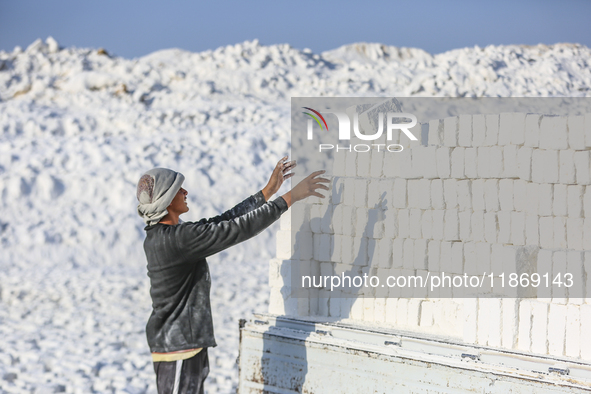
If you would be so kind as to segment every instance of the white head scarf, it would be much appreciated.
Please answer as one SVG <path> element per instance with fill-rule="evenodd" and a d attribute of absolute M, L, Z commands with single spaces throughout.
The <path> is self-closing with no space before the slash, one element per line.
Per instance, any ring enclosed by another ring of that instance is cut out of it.
<path fill-rule="evenodd" d="M 164 168 L 155 168 L 146 172 L 140 179 L 137 186 L 137 198 L 139 202 L 137 209 L 139 214 L 144 220 L 147 225 L 152 225 L 158 223 L 162 218 L 168 214 L 167 208 L 171 203 L 181 186 L 185 178 L 182 174 L 172 170 Z"/>

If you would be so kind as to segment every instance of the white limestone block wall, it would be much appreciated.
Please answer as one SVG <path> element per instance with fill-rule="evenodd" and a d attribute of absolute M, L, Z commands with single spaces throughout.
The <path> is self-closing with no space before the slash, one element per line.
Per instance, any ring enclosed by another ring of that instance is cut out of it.
<path fill-rule="evenodd" d="M 313 316 L 436 335 L 473 344 L 581 359 L 591 361 L 591 337 L 586 332 L 591 325 L 591 237 L 591 114 L 569 117 L 519 113 L 504 113 L 491 115 L 468 115 L 435 120 L 417 127 L 415 135 L 420 136 L 420 127 L 428 127 L 428 141 L 409 141 L 403 134 L 398 141 L 406 147 L 403 152 L 336 153 L 330 192 L 326 199 L 312 198 L 292 206 L 292 214 L 283 215 L 277 238 L 277 257 L 270 262 L 270 313 L 282 315 Z M 451 289 L 419 290 L 413 296 L 376 298 L 368 290 L 344 299 L 323 288 L 309 290 L 307 298 L 290 298 L 292 264 L 297 263 L 301 272 L 319 275 L 352 272 L 379 274 L 381 269 L 395 268 L 410 274 L 440 273 L 475 274 L 503 268 L 508 272 L 524 271 L 524 260 L 539 273 L 572 272 L 576 278 L 583 278 L 582 288 L 568 290 L 561 288 L 542 298 L 520 298 L 517 292 L 513 298 L 454 298 Z"/>

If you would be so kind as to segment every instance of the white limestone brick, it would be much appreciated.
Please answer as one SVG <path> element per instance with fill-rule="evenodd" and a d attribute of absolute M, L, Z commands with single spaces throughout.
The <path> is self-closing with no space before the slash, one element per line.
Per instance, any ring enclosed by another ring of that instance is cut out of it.
<path fill-rule="evenodd" d="M 479 275 L 487 274 L 491 272 L 491 244 L 483 242 L 477 242 L 475 245 L 475 250 L 477 262 L 476 268 Z"/>
<path fill-rule="evenodd" d="M 408 180 L 408 203 L 409 207 L 417 208 L 422 209 L 431 209 L 431 181 L 427 179 L 420 179 L 418 180 Z"/>
<path fill-rule="evenodd" d="M 417 175 L 427 179 L 439 178 L 438 172 L 436 152 L 437 148 L 433 146 L 424 147 L 424 146 L 413 147 L 412 156 L 412 162 L 413 170 Z"/>
<path fill-rule="evenodd" d="M 591 184 L 591 180 L 589 168 L 590 164 L 589 157 L 589 151 L 575 151 L 574 156 L 574 161 L 576 176 L 576 180 L 577 184 L 582 185 L 587 185 Z"/>
<path fill-rule="evenodd" d="M 344 264 L 353 264 L 355 256 L 353 250 L 353 236 L 343 235 L 341 238 L 341 248 L 342 246 L 341 255 L 341 262 Z"/>
<path fill-rule="evenodd" d="M 465 165 L 464 154 L 465 148 L 461 147 L 457 147 L 452 150 L 451 155 L 451 177 L 456 179 L 460 179 L 465 178 L 465 173 L 464 169 Z"/>
<path fill-rule="evenodd" d="M 527 114 L 525 120 L 525 130 L 524 145 L 528 147 L 535 147 L 535 148 L 539 147 L 540 129 L 539 123 L 541 119 L 541 115 L 531 114 Z"/>
<path fill-rule="evenodd" d="M 445 210 L 432 210 L 432 216 L 433 228 L 432 235 L 433 239 L 438 240 L 444 240 L 444 218 Z"/>
<path fill-rule="evenodd" d="M 370 173 L 371 178 L 377 178 L 383 176 L 384 158 L 384 154 L 380 148 L 380 152 L 376 151 L 371 151 Z"/>
<path fill-rule="evenodd" d="M 367 196 L 367 206 L 371 208 L 375 208 L 381 205 L 380 198 L 381 200 L 381 195 L 380 180 L 376 179 L 372 179 L 368 181 Z"/>
<path fill-rule="evenodd" d="M 503 149 L 498 146 L 491 146 L 489 149 L 489 163 L 490 161 L 489 169 L 489 173 L 491 178 L 501 178 L 503 173 L 504 166 L 503 157 Z"/>
<path fill-rule="evenodd" d="M 446 241 L 440 242 L 440 253 L 439 264 L 441 272 L 449 273 L 453 272 L 452 255 L 452 242 Z"/>
<path fill-rule="evenodd" d="M 464 157 L 465 163 L 464 162 L 465 173 L 466 177 L 473 179 L 478 178 L 477 163 L 478 163 L 477 158 L 477 149 L 470 147 L 465 149 L 464 153 Z"/>
<path fill-rule="evenodd" d="M 355 197 L 356 191 L 355 182 L 355 178 L 344 178 L 343 182 L 344 186 L 343 191 L 343 195 L 342 199 L 345 205 L 354 206 L 355 204 Z"/>
<path fill-rule="evenodd" d="M 486 135 L 485 142 L 487 146 L 494 146 L 498 144 L 499 124 L 499 115 L 495 114 L 486 114 Z"/>
<path fill-rule="evenodd" d="M 414 267 L 414 240 L 410 238 L 406 238 L 403 242 L 403 268 L 408 269 L 413 269 Z"/>
<path fill-rule="evenodd" d="M 443 181 L 443 189 L 445 204 L 445 209 L 453 209 L 458 207 L 457 192 L 457 180 L 453 179 L 447 179 Z"/>
<path fill-rule="evenodd" d="M 579 185 L 569 185 L 567 188 L 567 194 L 568 202 L 567 200 L 568 208 L 568 216 L 572 218 L 580 218 L 584 217 L 583 210 L 583 199 L 584 187 Z"/>
<path fill-rule="evenodd" d="M 428 244 L 428 270 L 432 272 L 439 272 L 441 268 L 440 262 L 441 248 L 441 241 L 430 240 Z"/>
<path fill-rule="evenodd" d="M 511 212 L 511 243 L 514 245 L 526 245 L 525 238 L 525 213 L 521 212 Z"/>
<path fill-rule="evenodd" d="M 532 154 L 532 181 L 539 183 L 558 183 L 559 179 L 558 150 L 549 150 L 535 149 Z"/>
<path fill-rule="evenodd" d="M 554 242 L 554 248 L 563 249 L 567 249 L 566 232 L 566 218 L 562 217 L 553 217 L 554 226 L 553 230 Z"/>
<path fill-rule="evenodd" d="M 321 232 L 327 234 L 333 234 L 335 233 L 333 224 L 334 210 L 335 207 L 332 205 L 321 205 L 323 208 L 321 212 L 322 216 L 321 217 Z"/>
<path fill-rule="evenodd" d="M 548 321 L 548 352 L 553 355 L 561 356 L 564 352 L 564 348 L 566 324 L 567 307 L 565 305 L 551 304 L 549 306 Z"/>
<path fill-rule="evenodd" d="M 521 180 L 515 180 L 513 184 L 513 199 L 514 209 L 521 212 L 526 211 L 526 207 L 529 207 L 531 204 L 531 202 L 527 200 L 527 186 L 528 182 Z"/>
<path fill-rule="evenodd" d="M 368 239 L 361 237 L 353 237 L 353 265 L 363 266 L 367 265 L 367 247 Z"/>
<path fill-rule="evenodd" d="M 539 188 L 540 184 L 532 182 L 528 182 L 526 185 L 526 193 L 525 212 L 531 214 L 539 214 L 539 196 L 540 198 Z"/>
<path fill-rule="evenodd" d="M 557 274 L 562 278 L 565 272 L 567 272 L 567 255 L 566 251 L 562 250 L 557 250 L 553 252 L 552 263 L 552 269 L 551 278 L 556 278 Z M 566 304 L 566 300 L 567 294 L 566 288 L 563 286 L 552 285 L 552 303 Z"/>
<path fill-rule="evenodd" d="M 535 215 L 526 214 L 525 221 L 525 227 L 526 245 L 539 245 L 539 216 Z"/>
<path fill-rule="evenodd" d="M 567 185 L 555 184 L 553 187 L 553 216 L 567 216 L 568 209 L 567 200 L 568 200 Z"/>
<path fill-rule="evenodd" d="M 585 304 L 580 306 L 580 321 L 581 327 L 580 346 L 580 350 L 581 358 L 587 361 L 591 360 L 591 335 L 588 335 L 587 328 L 591 326 L 591 304 Z M 585 330 L 585 334 L 583 334 L 583 330 Z"/>
<path fill-rule="evenodd" d="M 484 222 L 484 211 L 474 211 L 471 215 L 470 222 L 471 234 L 471 239 L 477 242 L 484 242 L 485 238 L 484 231 L 485 233 Z M 462 236 L 461 239 L 468 239 Z"/>
<path fill-rule="evenodd" d="M 410 235 L 410 211 L 407 209 L 400 209 L 398 212 L 398 227 L 399 237 L 404 238 L 408 238 Z"/>
<path fill-rule="evenodd" d="M 463 114 L 459 116 L 458 127 L 458 146 L 468 147 L 472 146 L 472 115 Z"/>
<path fill-rule="evenodd" d="M 586 150 L 585 137 L 585 117 L 583 114 L 578 116 L 569 116 L 567 120 L 568 136 L 568 140 L 569 148 L 573 150 Z"/>
<path fill-rule="evenodd" d="M 538 354 L 547 354 L 548 350 L 547 341 L 548 310 L 548 304 L 540 301 L 534 301 L 532 304 L 532 333 L 531 338 L 532 342 L 531 351 Z"/>
<path fill-rule="evenodd" d="M 368 209 L 367 212 L 368 218 L 368 222 L 366 231 L 366 235 L 368 238 L 379 239 L 384 237 L 384 217 L 382 209 Z"/>
<path fill-rule="evenodd" d="M 463 341 L 467 343 L 476 343 L 477 339 L 477 329 L 478 299 L 474 298 L 463 299 L 463 310 L 464 314 L 463 319 L 464 324 L 463 327 Z"/>
<path fill-rule="evenodd" d="M 433 209 L 445 209 L 445 203 L 443 191 L 443 181 L 440 179 L 432 179 L 430 185 L 430 189 L 431 205 Z"/>
<path fill-rule="evenodd" d="M 345 176 L 350 177 L 355 177 L 357 174 L 357 154 L 342 152 L 342 153 L 345 157 Z"/>
<path fill-rule="evenodd" d="M 538 201 L 538 211 L 537 211 L 540 216 L 552 216 L 553 212 L 553 184 L 540 184 L 533 187 L 535 190 L 537 187 Z"/>
<path fill-rule="evenodd" d="M 486 118 L 484 114 L 477 114 L 472 116 L 472 146 L 479 147 L 484 146 L 486 141 Z"/>
<path fill-rule="evenodd" d="M 355 188 L 354 205 L 358 207 L 367 207 L 368 179 L 356 179 L 354 185 Z"/>
<path fill-rule="evenodd" d="M 503 163 L 504 167 L 503 178 L 515 178 L 519 177 L 518 157 L 517 152 L 517 147 L 513 145 L 503 146 Z"/>
<path fill-rule="evenodd" d="M 583 303 L 585 283 L 583 283 L 585 277 L 584 256 L 584 252 L 580 251 L 570 250 L 567 253 L 567 263 L 566 272 L 573 274 L 573 281 L 572 286 L 568 288 L 569 303 L 579 305 Z"/>
<path fill-rule="evenodd" d="M 459 224 L 458 211 L 455 209 L 445 210 L 444 223 L 444 240 L 455 240 L 459 239 Z"/>
<path fill-rule="evenodd" d="M 499 206 L 499 180 L 495 179 L 486 179 L 484 186 L 485 199 L 486 211 L 499 211 L 500 207 Z"/>
<path fill-rule="evenodd" d="M 354 236 L 355 234 L 357 211 L 355 207 L 347 205 L 343 205 L 341 209 L 342 209 L 342 235 Z"/>
<path fill-rule="evenodd" d="M 591 217 L 586 217 L 583 222 L 583 249 L 587 250 L 591 249 Z M 591 278 L 591 275 L 588 276 Z"/>
<path fill-rule="evenodd" d="M 528 147 L 520 147 L 517 152 L 517 176 L 521 179 L 528 181 L 532 181 L 532 159 L 533 149 Z"/>
<path fill-rule="evenodd" d="M 374 321 L 378 323 L 384 323 L 386 320 L 386 299 L 384 298 L 377 298 L 373 300 L 374 304 Z"/>
<path fill-rule="evenodd" d="M 414 269 L 421 270 L 426 270 L 428 266 L 428 244 L 427 240 L 423 239 L 414 240 L 414 250 L 413 254 L 414 262 Z"/>
<path fill-rule="evenodd" d="M 457 187 L 458 207 L 461 210 L 472 210 L 471 181 L 472 180 L 461 180 L 456 183 Z"/>
<path fill-rule="evenodd" d="M 377 240 L 378 258 L 378 266 L 382 268 L 392 268 L 393 248 L 393 244 L 391 239 L 385 238 Z"/>
<path fill-rule="evenodd" d="M 586 216 L 591 217 L 591 187 L 587 186 L 584 187 L 583 202 L 583 216 L 586 217 Z"/>
<path fill-rule="evenodd" d="M 422 212 L 421 221 L 421 226 L 422 238 L 427 239 L 432 239 L 433 237 L 433 232 L 432 211 L 430 210 L 426 210 Z"/>
<path fill-rule="evenodd" d="M 385 307 L 385 320 L 387 324 L 391 325 L 395 325 L 396 323 L 397 308 L 398 300 L 397 298 L 388 298 L 384 300 L 386 304 Z"/>
<path fill-rule="evenodd" d="M 539 221 L 539 225 L 540 247 L 550 249 L 554 248 L 554 233 L 553 235 L 554 229 L 554 221 L 552 217 L 540 217 Z"/>
<path fill-rule="evenodd" d="M 357 152 L 353 154 L 358 155 L 357 160 L 357 176 L 366 178 L 370 176 L 371 154 L 371 152 Z"/>
<path fill-rule="evenodd" d="M 287 259 L 287 260 L 292 258 L 292 247 L 291 230 L 279 230 L 276 234 L 276 257 L 280 259 Z M 310 232 L 306 234 L 311 234 Z"/>
<path fill-rule="evenodd" d="M 400 153 L 391 153 L 385 154 L 382 171 L 383 176 L 389 178 L 397 178 L 401 177 L 401 163 L 410 159 L 408 152 L 404 153 L 404 151 Z"/>
<path fill-rule="evenodd" d="M 472 210 L 485 210 L 486 206 L 484 196 L 485 198 L 485 192 L 484 188 L 485 180 L 483 179 L 476 179 L 471 181 L 472 206 Z"/>
<path fill-rule="evenodd" d="M 499 243 L 510 243 L 511 225 L 511 212 L 500 211 L 497 213 L 498 227 L 498 234 L 497 238 Z"/>
<path fill-rule="evenodd" d="M 587 147 L 591 147 L 591 113 L 586 113 L 588 114 L 585 114 L 584 128 L 585 140 L 585 146 Z"/>
<path fill-rule="evenodd" d="M 472 239 L 471 229 L 472 211 L 461 211 L 458 213 L 459 227 L 459 238 L 466 241 Z"/>
<path fill-rule="evenodd" d="M 443 127 L 442 123 L 439 119 L 429 120 L 428 139 L 428 145 L 433 146 L 439 146 L 443 145 Z"/>
<path fill-rule="evenodd" d="M 411 209 L 409 218 L 410 226 L 409 234 L 411 238 L 418 239 L 422 238 L 422 219 L 421 221 L 422 214 L 422 210 L 418 209 Z"/>
<path fill-rule="evenodd" d="M 356 208 L 355 213 L 355 226 L 354 235 L 360 237 L 367 236 L 367 231 L 369 219 L 369 213 L 367 208 L 359 207 L 361 208 Z"/>
<path fill-rule="evenodd" d="M 344 154 L 333 155 L 333 161 L 332 174 L 337 177 L 347 176 L 346 175 L 346 155 Z"/>
<path fill-rule="evenodd" d="M 568 247 L 569 249 L 582 250 L 583 248 L 583 218 L 566 218 L 566 236 Z"/>
<path fill-rule="evenodd" d="M 513 132 L 513 125 L 514 113 L 500 113 L 500 122 L 498 134 L 498 145 L 505 146 L 511 144 L 511 135 Z"/>
<path fill-rule="evenodd" d="M 525 125 L 526 113 L 513 113 L 512 129 L 511 138 L 511 144 L 519 146 L 525 144 Z"/>
<path fill-rule="evenodd" d="M 451 249 L 451 268 L 450 272 L 457 274 L 463 274 L 464 270 L 464 252 L 463 254 L 464 242 L 452 242 Z"/>
<path fill-rule="evenodd" d="M 392 241 L 392 267 L 395 268 L 401 268 L 403 265 L 403 247 L 404 239 L 400 238 L 397 238 Z"/>
<path fill-rule="evenodd" d="M 565 184 L 572 184 L 576 183 L 576 176 L 574 160 L 574 152 L 571 150 L 560 150 L 559 153 L 559 157 L 560 173 L 559 175 L 560 183 Z"/>
<path fill-rule="evenodd" d="M 394 238 L 398 236 L 398 223 L 399 225 L 398 216 L 398 210 L 390 208 L 384 211 L 384 237 L 389 238 Z"/>
<path fill-rule="evenodd" d="M 519 263 L 517 259 L 517 250 L 518 248 L 511 245 L 506 246 L 501 246 L 501 255 L 503 271 L 505 275 L 507 281 L 509 274 L 514 273 L 518 273 L 519 267 Z M 495 265 L 499 265 L 496 262 Z"/>
<path fill-rule="evenodd" d="M 529 352 L 531 348 L 532 314 L 532 304 L 530 300 L 524 299 L 519 304 L 519 323 L 518 334 L 517 349 L 522 351 Z"/>
<path fill-rule="evenodd" d="M 422 300 L 420 310 L 420 316 L 419 325 L 422 327 L 431 327 L 434 322 L 434 312 L 435 306 L 434 308 L 435 302 L 423 301 Z"/>
<path fill-rule="evenodd" d="M 514 298 L 502 298 L 502 347 L 509 349 L 512 349 L 516 347 L 517 334 L 518 326 L 518 321 L 517 300 Z"/>
<path fill-rule="evenodd" d="M 450 147 L 454 147 L 458 146 L 458 117 L 448 117 L 443 120 L 443 141 L 444 145 Z"/>
<path fill-rule="evenodd" d="M 327 234 L 313 234 L 314 246 L 314 260 L 326 262 L 330 261 L 331 249 L 331 236 Z"/>
<path fill-rule="evenodd" d="M 396 178 L 394 181 L 392 196 L 392 203 L 395 208 L 407 208 L 407 181 L 404 179 Z"/>
<path fill-rule="evenodd" d="M 451 177 L 451 148 L 447 147 L 439 147 L 436 151 L 436 157 L 437 169 L 439 178 L 443 179 Z"/>
<path fill-rule="evenodd" d="M 504 211 L 511 211 L 514 209 L 513 202 L 513 196 L 514 192 L 513 187 L 513 179 L 500 179 L 499 182 L 499 197 L 500 209 Z M 475 181 L 473 183 L 473 190 L 474 186 Z"/>
<path fill-rule="evenodd" d="M 490 169 L 491 165 L 490 160 L 490 147 L 483 147 L 481 146 L 477 148 L 477 158 L 476 162 L 477 174 L 479 178 L 490 178 L 490 173 L 491 173 Z"/>
<path fill-rule="evenodd" d="M 501 299 L 489 298 L 485 302 L 486 311 L 490 316 L 490 323 L 488 339 L 488 345 L 494 347 L 500 347 L 502 343 L 502 318 L 501 320 L 502 312 L 502 308 Z"/>
<path fill-rule="evenodd" d="M 498 224 L 497 219 L 497 212 L 484 212 L 484 231 L 485 241 L 489 243 L 496 243 L 497 241 Z"/>
<path fill-rule="evenodd" d="M 539 147 L 543 149 L 551 149 L 555 150 L 564 149 L 568 149 L 567 130 L 566 117 L 544 115 L 541 120 L 540 127 L 540 136 Z"/>

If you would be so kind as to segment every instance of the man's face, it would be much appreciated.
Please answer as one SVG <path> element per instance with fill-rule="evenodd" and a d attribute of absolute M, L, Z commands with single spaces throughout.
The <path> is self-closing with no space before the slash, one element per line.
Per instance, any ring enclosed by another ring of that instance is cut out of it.
<path fill-rule="evenodd" d="M 184 188 L 180 188 L 171 203 L 167 209 L 169 212 L 173 212 L 179 215 L 189 211 L 189 208 L 186 199 L 188 193 Z"/>

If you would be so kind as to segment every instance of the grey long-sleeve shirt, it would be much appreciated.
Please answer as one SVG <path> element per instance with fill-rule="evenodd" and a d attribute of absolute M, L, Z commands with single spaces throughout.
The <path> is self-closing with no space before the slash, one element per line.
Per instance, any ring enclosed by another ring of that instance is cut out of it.
<path fill-rule="evenodd" d="M 148 263 L 147 267 L 151 285 L 150 291 L 153 310 L 146 327 L 147 338 L 151 352 L 165 353 L 204 347 L 216 347 L 210 303 L 210 293 L 211 281 L 206 257 L 214 254 L 257 235 L 280 217 L 289 208 L 282 197 L 266 203 L 261 190 L 223 214 L 209 219 L 203 219 L 198 222 L 184 222 L 177 225 L 157 224 L 145 227 L 146 235 L 144 247 Z"/>

